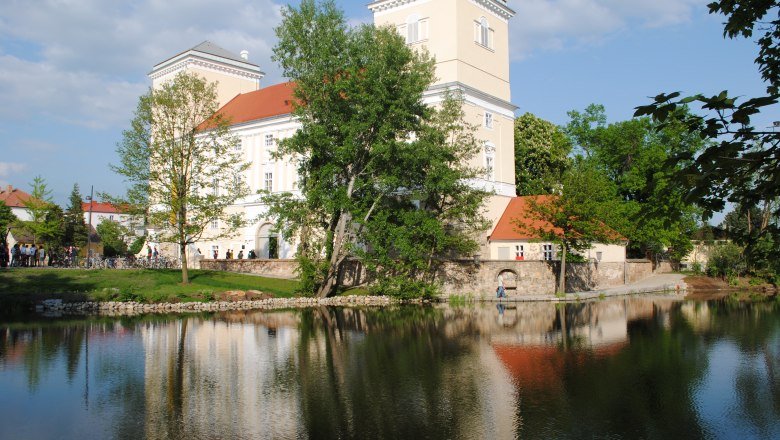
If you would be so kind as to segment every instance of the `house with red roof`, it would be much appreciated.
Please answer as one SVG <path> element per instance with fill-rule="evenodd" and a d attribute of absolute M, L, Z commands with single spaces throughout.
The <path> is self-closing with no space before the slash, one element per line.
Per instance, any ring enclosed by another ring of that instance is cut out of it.
<path fill-rule="evenodd" d="M 532 203 L 554 203 L 556 196 L 540 195 L 538 196 L 522 196 L 511 199 L 503 214 L 493 229 L 488 239 L 490 255 L 484 258 L 495 260 L 560 260 L 559 247 L 551 242 L 543 240 L 533 230 L 554 230 L 550 224 L 531 215 Z M 626 247 L 627 243 L 619 234 L 615 233 L 618 244 L 596 243 L 589 249 L 580 254 L 589 261 L 606 262 L 626 262 Z"/>
<path fill-rule="evenodd" d="M 32 220 L 32 216 L 26 204 L 33 198 L 30 194 L 18 188 L 15 188 L 8 184 L 6 187 L 0 190 L 0 202 L 4 203 L 11 208 L 12 213 L 19 219 L 23 221 L 28 221 Z"/>
<path fill-rule="evenodd" d="M 143 235 L 143 219 L 124 212 L 118 207 L 107 202 L 88 201 L 82 203 L 84 222 L 88 225 L 90 230 L 95 229 L 98 225 L 104 221 L 114 221 L 125 227 L 132 229 L 138 235 Z"/>

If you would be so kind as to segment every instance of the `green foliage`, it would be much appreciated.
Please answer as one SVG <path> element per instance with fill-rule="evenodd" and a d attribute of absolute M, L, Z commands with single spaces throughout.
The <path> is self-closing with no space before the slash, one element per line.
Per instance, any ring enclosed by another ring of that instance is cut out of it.
<path fill-rule="evenodd" d="M 754 274 L 767 271 L 773 271 L 780 267 L 780 229 L 776 216 L 771 215 L 778 203 L 771 200 L 766 200 L 761 208 L 754 206 L 737 205 L 734 210 L 725 216 L 722 226 L 732 240 L 745 248 L 745 255 L 748 268 Z"/>
<path fill-rule="evenodd" d="M 556 293 L 565 293 L 565 256 L 571 251 L 585 251 L 595 243 L 612 243 L 622 239 L 613 228 L 621 229 L 622 223 L 619 206 L 620 202 L 617 196 L 615 184 L 602 172 L 590 162 L 581 159 L 573 162 L 571 167 L 565 172 L 560 195 L 537 198 L 531 202 L 529 216 L 533 219 L 541 221 L 541 226 L 528 226 L 523 223 L 515 223 L 518 230 L 538 237 L 542 240 L 559 243 L 562 248 L 562 259 L 558 286 Z"/>
<path fill-rule="evenodd" d="M 36 176 L 31 184 L 32 189 L 30 193 L 31 197 L 23 203 L 25 207 L 30 213 L 31 220 L 21 222 L 22 229 L 33 236 L 33 241 L 36 245 L 43 235 L 51 235 L 54 231 L 51 230 L 52 224 L 46 222 L 46 214 L 52 204 L 51 195 L 51 191 L 48 187 L 44 179 L 40 176 Z"/>
<path fill-rule="evenodd" d="M 99 236 L 100 236 L 104 249 L 104 256 L 108 257 L 123 256 L 127 254 L 128 248 L 125 239 L 127 232 L 118 222 L 110 220 L 102 220 L 96 229 Z"/>
<path fill-rule="evenodd" d="M 74 184 L 72 191 L 69 197 L 69 205 L 64 214 L 64 228 L 65 226 L 63 241 L 65 245 L 73 245 L 79 247 L 83 247 L 87 240 L 87 226 L 84 220 L 84 214 L 82 204 L 82 196 L 79 190 L 78 184 Z"/>
<path fill-rule="evenodd" d="M 743 248 L 733 243 L 726 243 L 722 245 L 715 246 L 710 254 L 707 265 L 707 269 L 708 275 L 720 277 L 724 279 L 739 276 L 744 274 L 746 270 L 745 261 L 743 255 Z"/>
<path fill-rule="evenodd" d="M 118 198 L 102 195 L 116 206 L 121 206 L 130 214 L 146 216 L 149 223 L 156 228 L 155 241 L 177 243 L 182 253 L 182 282 L 187 283 L 186 254 L 187 245 L 201 240 L 212 220 L 218 220 L 222 227 L 217 234 L 209 229 L 209 238 L 214 239 L 232 234 L 246 222 L 240 214 L 227 212 L 227 207 L 249 194 L 249 189 L 241 177 L 249 167 L 235 147 L 239 141 L 229 130 L 229 122 L 217 112 L 218 108 L 216 84 L 210 84 L 196 74 L 179 73 L 172 80 L 140 97 L 131 128 L 123 132 L 123 138 L 117 150 L 121 163 L 111 168 L 130 182 L 130 188 L 124 197 Z"/>
<path fill-rule="evenodd" d="M 128 249 L 128 253 L 132 255 L 135 255 L 139 253 L 142 249 L 144 244 L 145 244 L 147 237 L 145 236 L 140 236 L 135 238 L 131 244 Z"/>
<path fill-rule="evenodd" d="M 13 213 L 10 207 L 4 203 L 0 203 L 0 243 L 7 243 L 7 232 L 11 226 L 15 225 L 18 221 L 18 219 Z"/>
<path fill-rule="evenodd" d="M 422 94 L 434 79 L 433 61 L 426 55 L 411 50 L 394 29 L 365 26 L 349 28 L 342 13 L 329 1 L 320 3 L 304 0 L 298 8 L 284 8 L 282 25 L 276 30 L 279 40 L 273 58 L 281 64 L 284 75 L 295 81 L 295 114 L 302 127 L 278 146 L 277 157 L 297 157 L 303 199 L 287 194 L 270 195 L 263 198 L 284 237 L 297 237 L 301 244 L 297 252 L 303 289 L 323 297 L 337 292 L 339 275 L 347 258 L 359 257 L 386 292 L 421 291 L 416 285 L 432 284 L 438 257 L 443 254 L 471 251 L 477 245 L 468 235 L 474 226 L 485 223 L 478 209 L 486 194 L 472 189 L 463 183 L 480 172 L 462 165 L 478 150 L 472 128 L 463 123 L 461 105 L 457 98 L 447 98 L 438 112 L 422 103 Z"/>
<path fill-rule="evenodd" d="M 568 156 L 572 148 L 572 144 L 569 138 L 555 125 L 530 113 L 526 113 L 515 119 L 514 130 L 515 152 L 515 176 L 518 196 L 530 195 L 551 194 L 557 189 L 569 162 Z"/>
<path fill-rule="evenodd" d="M 607 124 L 603 106 L 591 104 L 581 113 L 577 111 L 568 112 L 571 120 L 565 129 L 577 146 L 577 152 L 606 173 L 610 180 L 614 182 L 622 202 L 621 209 L 627 221 L 622 231 L 629 240 L 629 252 L 638 257 L 646 257 L 666 250 L 673 260 L 680 261 L 692 248 L 690 238 L 697 226 L 698 211 L 693 204 L 684 200 L 684 189 L 673 179 L 674 173 L 684 166 L 685 162 L 669 163 L 669 159 L 680 152 L 694 153 L 702 148 L 703 142 L 697 133 L 689 133 L 681 123 L 671 121 L 662 128 L 657 127 L 648 117 Z"/>
<path fill-rule="evenodd" d="M 719 0 L 709 4 L 710 13 L 721 14 L 726 17 L 724 36 L 731 38 L 757 38 L 759 53 L 755 61 L 767 85 L 767 95 L 753 98 L 731 97 L 726 90 L 714 95 L 698 94 L 682 98 L 680 92 L 662 93 L 656 96 L 650 104 L 637 107 L 635 116 L 649 115 L 659 122 L 658 128 L 663 128 L 681 108 L 698 107 L 704 115 L 689 114 L 677 119 L 688 133 L 697 133 L 704 139 L 713 141 L 701 154 L 683 151 L 670 158 L 668 163 L 685 163 L 676 173 L 676 179 L 685 189 L 686 200 L 695 202 L 705 209 L 706 214 L 723 210 L 727 202 L 748 206 L 758 206 L 768 200 L 776 200 L 780 195 L 780 132 L 755 128 L 751 119 L 763 111 L 774 111 L 773 105 L 778 102 L 780 81 L 780 21 L 777 14 L 778 1 L 750 0 L 751 1 Z M 780 214 L 780 205 L 774 207 L 774 215 Z"/>

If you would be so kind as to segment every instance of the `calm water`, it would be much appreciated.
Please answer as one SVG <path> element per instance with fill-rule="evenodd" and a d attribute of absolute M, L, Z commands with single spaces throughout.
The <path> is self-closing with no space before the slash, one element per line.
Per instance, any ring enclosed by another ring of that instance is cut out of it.
<path fill-rule="evenodd" d="M 0 439 L 190 438 L 195 439 L 287 438 L 447 438 L 480 439 L 521 438 L 780 439 L 780 300 L 746 303 L 728 300 L 705 302 L 678 301 L 666 298 L 628 298 L 562 306 L 548 304 L 406 307 L 379 309 L 326 308 L 279 312 L 235 312 L 182 316 L 43 318 L 0 323 Z"/>

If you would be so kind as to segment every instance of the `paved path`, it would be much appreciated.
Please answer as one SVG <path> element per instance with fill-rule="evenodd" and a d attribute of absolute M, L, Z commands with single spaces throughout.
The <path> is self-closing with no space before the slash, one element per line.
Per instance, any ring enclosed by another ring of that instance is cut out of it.
<path fill-rule="evenodd" d="M 682 293 L 688 288 L 683 280 L 686 275 L 668 273 L 666 274 L 656 274 L 637 282 L 611 288 L 580 292 L 570 293 L 563 297 L 558 297 L 554 295 L 527 295 L 523 294 L 515 295 L 500 300 L 496 298 L 484 298 L 485 300 L 514 302 L 519 301 L 539 301 L 564 302 L 593 299 L 604 297 L 618 296 L 642 293 L 659 292 Z"/>

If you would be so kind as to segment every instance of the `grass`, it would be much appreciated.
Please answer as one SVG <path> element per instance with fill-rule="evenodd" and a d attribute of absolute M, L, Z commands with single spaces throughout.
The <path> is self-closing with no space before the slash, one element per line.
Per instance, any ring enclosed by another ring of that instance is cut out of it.
<path fill-rule="evenodd" d="M 130 300 L 150 303 L 161 302 L 211 301 L 216 293 L 231 290 L 257 290 L 271 294 L 277 297 L 292 297 L 298 285 L 296 281 L 217 271 L 193 270 L 189 272 L 190 284 L 184 285 L 180 284 L 181 272 L 176 270 L 90 270 L 66 269 L 6 269 L 0 271 L 0 303 L 28 303 L 39 299 L 60 298 L 70 301 L 126 301 Z"/>

